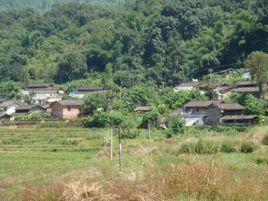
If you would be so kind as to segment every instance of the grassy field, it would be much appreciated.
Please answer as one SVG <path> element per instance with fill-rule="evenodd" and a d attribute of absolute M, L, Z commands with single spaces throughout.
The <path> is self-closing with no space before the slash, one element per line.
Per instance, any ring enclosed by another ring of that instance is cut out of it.
<path fill-rule="evenodd" d="M 236 196 L 234 200 L 264 200 L 268 194 L 268 149 L 261 142 L 264 135 L 268 133 L 268 127 L 251 128 L 243 132 L 237 132 L 206 130 L 194 130 L 183 136 L 166 139 L 162 131 L 152 131 L 152 159 L 148 155 L 148 146 L 147 133 L 144 129 L 138 139 L 123 139 L 123 171 L 119 174 L 118 167 L 118 146 L 117 136 L 114 136 L 114 160 L 110 160 L 110 145 L 106 139 L 109 134 L 109 129 L 51 128 L 0 129 L 0 192 L 2 200 L 35 200 L 31 198 L 23 199 L 18 197 L 26 196 L 22 193 L 26 189 L 37 187 L 44 184 L 48 185 L 58 182 L 71 183 L 75 181 L 90 177 L 94 178 L 94 182 L 121 181 L 128 184 L 132 182 L 150 186 L 143 178 L 151 178 L 153 184 L 158 182 L 154 179 L 155 175 L 171 178 L 179 175 L 174 174 L 174 168 L 183 175 L 189 170 L 193 170 L 186 179 L 180 177 L 179 181 L 195 179 L 188 179 L 197 174 L 209 173 L 213 178 L 221 175 L 222 171 L 236 179 L 230 185 L 237 186 L 237 195 L 241 191 L 241 199 Z M 218 151 L 211 153 L 195 153 L 189 154 L 181 151 L 182 145 L 189 142 L 197 143 L 200 139 L 205 142 L 212 142 L 220 144 L 226 141 L 232 141 L 236 150 L 229 153 Z M 167 190 L 157 197 L 162 200 L 184 200 L 188 196 L 192 201 L 200 197 L 197 192 L 185 192 L 181 183 L 174 179 L 172 186 L 180 185 L 166 196 Z M 252 142 L 257 145 L 257 150 L 252 153 L 241 153 L 240 148 L 243 141 Z M 212 195 L 205 196 L 206 192 L 201 191 L 202 200 L 210 200 Z M 243 182 L 247 183 L 249 189 L 238 189 Z M 147 200 L 159 200 L 150 195 Z M 168 184 L 157 181 L 164 185 L 161 190 L 166 188 Z M 248 197 L 248 191 L 257 198 Z M 219 177 L 222 182 L 225 186 L 224 179 Z M 216 200 L 221 200 L 219 194 Z M 114 200 L 128 200 L 122 198 Z M 52 201 L 59 199 L 47 199 Z M 151 176 L 145 177 L 146 173 Z M 242 183 L 237 184 L 239 179 Z M 143 200 L 138 198 L 132 200 Z M 45 201 L 46 199 L 35 199 Z M 211 175 L 215 171 L 215 176 Z M 204 174 L 201 178 L 206 178 Z M 152 171 L 156 174 L 151 175 Z M 136 192 L 135 196 L 140 193 Z"/>

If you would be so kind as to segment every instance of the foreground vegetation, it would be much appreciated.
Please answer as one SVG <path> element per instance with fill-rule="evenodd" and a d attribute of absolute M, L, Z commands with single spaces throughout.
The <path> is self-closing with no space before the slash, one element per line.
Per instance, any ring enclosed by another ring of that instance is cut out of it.
<path fill-rule="evenodd" d="M 72 200 L 179 200 L 266 200 L 268 186 L 267 182 L 268 174 L 267 126 L 251 128 L 239 131 L 232 129 L 222 129 L 202 128 L 189 130 L 183 135 L 167 139 L 162 131 L 152 130 L 152 156 L 148 157 L 148 142 L 146 130 L 140 130 L 140 136 L 135 139 L 123 139 L 123 172 L 118 171 L 118 142 L 116 132 L 113 139 L 114 149 L 114 159 L 110 160 L 109 129 L 50 128 L 0 129 L 0 136 L 1 140 L 0 175 L 1 200 L 45 201 Z"/>

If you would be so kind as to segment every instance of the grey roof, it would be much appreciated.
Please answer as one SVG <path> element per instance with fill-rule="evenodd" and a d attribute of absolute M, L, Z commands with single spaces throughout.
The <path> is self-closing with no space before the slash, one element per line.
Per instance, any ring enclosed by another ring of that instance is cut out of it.
<path fill-rule="evenodd" d="M 23 105 L 18 107 L 17 106 L 16 111 L 25 110 L 30 110 L 37 107 L 44 109 L 40 106 L 36 105 Z"/>
<path fill-rule="evenodd" d="M 182 117 L 185 118 L 203 118 L 208 116 L 204 114 L 197 115 L 199 114 L 196 115 L 188 114 L 187 114 L 182 114 Z"/>
<path fill-rule="evenodd" d="M 217 107 L 222 110 L 243 110 L 246 108 L 238 103 L 219 103 L 221 104 L 216 104 Z"/>
<path fill-rule="evenodd" d="M 232 115 L 228 115 L 224 116 L 220 119 L 223 120 L 251 120 L 257 118 L 257 115 L 238 115 L 230 116 Z"/>
<path fill-rule="evenodd" d="M 211 106 L 213 104 L 218 104 L 222 102 L 220 101 L 192 101 L 184 105 L 185 108 L 207 108 Z"/>
<path fill-rule="evenodd" d="M 55 86 L 51 83 L 45 83 L 41 84 L 32 84 L 25 87 L 27 88 L 46 88 Z"/>
<path fill-rule="evenodd" d="M 95 87 L 80 87 L 75 90 L 78 92 L 89 92 L 100 91 L 104 89 L 105 88 L 97 86 Z"/>
<path fill-rule="evenodd" d="M 257 84 L 257 82 L 255 81 L 242 81 L 244 82 L 240 82 L 235 85 L 239 87 L 248 86 L 256 86 Z"/>
<path fill-rule="evenodd" d="M 61 101 L 56 102 L 60 104 L 62 105 L 69 106 L 79 106 L 83 105 L 83 100 L 63 100 Z"/>
<path fill-rule="evenodd" d="M 176 86 L 176 88 L 179 87 L 177 88 L 182 87 L 196 87 L 201 83 L 197 82 L 190 82 L 186 83 L 182 83 Z"/>
<path fill-rule="evenodd" d="M 257 87 L 238 87 L 240 88 L 236 88 L 231 90 L 232 92 L 243 93 L 258 93 L 259 92 L 259 88 Z"/>
<path fill-rule="evenodd" d="M 0 103 L 0 107 L 7 107 L 13 104 L 15 102 L 9 101 L 4 102 Z"/>
<path fill-rule="evenodd" d="M 0 98 L 0 103 L 2 103 L 8 101 L 6 98 Z"/>
<path fill-rule="evenodd" d="M 134 111 L 143 111 L 141 112 L 151 111 L 151 107 L 149 106 L 139 106 L 135 108 Z"/>

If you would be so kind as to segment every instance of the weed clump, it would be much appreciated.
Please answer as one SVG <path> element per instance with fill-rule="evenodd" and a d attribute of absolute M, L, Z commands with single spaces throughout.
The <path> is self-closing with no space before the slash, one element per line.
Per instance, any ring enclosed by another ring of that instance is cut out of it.
<path fill-rule="evenodd" d="M 234 143 L 230 141 L 225 141 L 221 144 L 220 151 L 220 152 L 227 153 L 232 153 L 237 151 L 237 150 Z"/>
<path fill-rule="evenodd" d="M 196 143 L 194 142 L 186 142 L 184 143 L 180 146 L 179 153 L 191 154 L 196 153 Z"/>
<path fill-rule="evenodd" d="M 268 134 L 267 134 L 263 137 L 262 142 L 263 145 L 268 145 Z"/>
<path fill-rule="evenodd" d="M 268 165 L 268 157 L 266 156 L 259 156 L 255 158 L 255 162 L 260 165 L 261 164 Z"/>
<path fill-rule="evenodd" d="M 200 140 L 199 140 L 196 145 L 196 149 L 195 147 L 196 153 L 201 154 L 216 154 L 219 150 L 220 146 L 218 142 L 213 141 L 209 140 L 208 141 Z"/>
<path fill-rule="evenodd" d="M 242 153 L 251 153 L 253 152 L 258 148 L 256 144 L 252 142 L 244 141 L 246 142 L 242 142 L 241 144 L 240 151 Z"/>

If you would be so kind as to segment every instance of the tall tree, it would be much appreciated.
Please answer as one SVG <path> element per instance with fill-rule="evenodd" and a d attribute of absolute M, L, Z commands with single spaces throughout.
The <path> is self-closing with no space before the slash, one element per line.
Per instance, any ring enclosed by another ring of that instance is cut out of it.
<path fill-rule="evenodd" d="M 245 62 L 245 67 L 249 69 L 250 69 L 251 72 L 254 78 L 258 81 L 259 89 L 259 96 L 260 98 L 263 97 L 263 88 L 264 84 L 266 84 L 268 80 L 268 54 L 261 51 L 258 51 L 251 53 L 247 58 Z"/>

